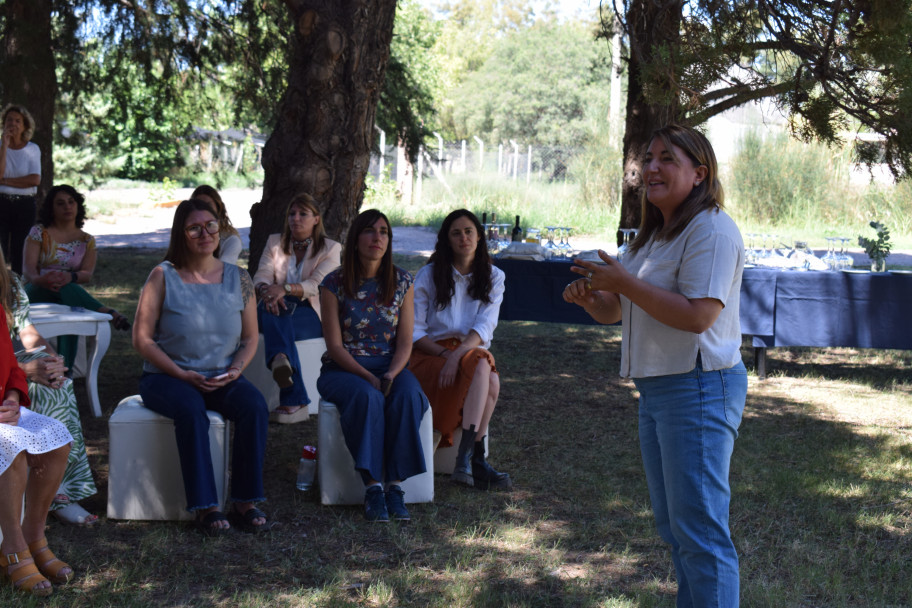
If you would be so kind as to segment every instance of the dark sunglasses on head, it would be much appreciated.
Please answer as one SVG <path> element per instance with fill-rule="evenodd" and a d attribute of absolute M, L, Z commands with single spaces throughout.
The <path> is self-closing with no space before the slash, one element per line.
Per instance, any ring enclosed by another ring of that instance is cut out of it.
<path fill-rule="evenodd" d="M 203 224 L 196 224 L 185 227 L 185 230 L 188 236 L 193 239 L 197 239 L 201 237 L 203 229 L 210 235 L 218 234 L 219 230 L 219 222 L 216 220 L 211 220 Z"/>

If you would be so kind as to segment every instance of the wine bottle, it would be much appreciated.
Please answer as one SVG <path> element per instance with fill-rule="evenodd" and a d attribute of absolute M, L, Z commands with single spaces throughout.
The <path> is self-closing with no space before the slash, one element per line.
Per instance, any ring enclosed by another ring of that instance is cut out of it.
<path fill-rule="evenodd" d="M 520 226 L 520 216 L 516 214 L 515 219 L 516 217 L 515 225 L 512 230 L 511 235 L 511 242 L 521 242 L 523 232 Z"/>
<path fill-rule="evenodd" d="M 497 240 L 498 234 L 498 230 L 496 226 L 496 212 L 491 212 L 491 222 L 488 237 L 489 240 Z"/>

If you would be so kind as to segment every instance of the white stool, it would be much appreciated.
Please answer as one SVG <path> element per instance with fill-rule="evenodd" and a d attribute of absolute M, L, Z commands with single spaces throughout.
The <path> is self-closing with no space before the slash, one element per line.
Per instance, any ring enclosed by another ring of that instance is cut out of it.
<path fill-rule="evenodd" d="M 340 422 L 339 413 L 335 405 L 321 398 L 318 422 L 318 473 L 322 504 L 329 505 L 340 504 L 344 505 L 361 504 L 364 500 L 365 487 L 360 474 L 354 467 L 354 460 L 346 445 Z M 404 480 L 401 487 L 405 493 L 405 503 L 433 502 L 434 484 L 432 463 L 433 443 L 432 412 L 429 406 L 422 419 L 419 432 L 425 459 L 426 472 Z"/>
<path fill-rule="evenodd" d="M 107 517 L 111 519 L 140 520 L 191 520 L 195 515 L 185 509 L 187 503 L 174 431 L 173 420 L 145 408 L 139 394 L 121 400 L 109 420 L 109 473 Z M 228 485 L 229 443 L 229 424 L 219 413 L 207 411 L 210 423 L 209 436 L 210 447 L 219 505 L 225 505 Z"/>
<path fill-rule="evenodd" d="M 434 454 L 434 473 L 449 474 L 453 473 L 458 452 L 458 448 L 461 438 L 463 432 L 461 426 L 453 432 L 452 437 L 453 445 L 447 447 L 436 447 Z M 439 446 L 440 434 L 436 429 L 434 433 L 434 445 Z M 484 440 L 485 450 L 488 454 L 488 440 L 490 433 L 490 428 Z"/>
<path fill-rule="evenodd" d="M 322 356 L 326 350 L 325 342 L 323 337 L 297 341 L 296 345 L 301 366 L 301 373 L 308 396 L 311 400 L 307 410 L 310 416 L 318 414 L 320 396 L 316 385 L 320 373 Z M 270 413 L 279 406 L 279 388 L 273 379 L 271 370 L 266 366 L 264 340 L 263 335 L 259 333 L 259 339 L 257 351 L 243 374 L 264 395 Z"/>

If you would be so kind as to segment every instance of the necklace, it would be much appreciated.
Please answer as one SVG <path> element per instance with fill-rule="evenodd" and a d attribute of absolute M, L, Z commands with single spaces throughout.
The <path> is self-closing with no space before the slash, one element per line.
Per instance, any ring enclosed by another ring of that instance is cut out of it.
<path fill-rule="evenodd" d="M 305 250 L 312 242 L 312 238 L 309 237 L 301 241 L 293 240 L 293 248 L 296 250 Z"/>

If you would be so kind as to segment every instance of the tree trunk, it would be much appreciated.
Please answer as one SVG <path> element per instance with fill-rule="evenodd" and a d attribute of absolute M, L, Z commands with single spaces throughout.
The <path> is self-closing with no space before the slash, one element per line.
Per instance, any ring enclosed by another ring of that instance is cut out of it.
<path fill-rule="evenodd" d="M 51 39 L 51 0 L 5 0 L 0 6 L 3 29 L 0 35 L 0 94 L 3 104 L 14 103 L 23 105 L 33 117 L 36 123 L 32 141 L 40 147 L 42 176 L 39 188 L 39 195 L 49 189 L 53 183 L 53 159 L 52 154 L 54 107 L 57 94 L 56 68 Z"/>
<path fill-rule="evenodd" d="M 263 151 L 265 177 L 262 201 L 251 208 L 250 271 L 255 272 L 268 235 L 282 230 L 285 209 L 291 198 L 301 192 L 312 194 L 320 206 L 325 227 L 330 237 L 341 240 L 363 201 L 364 183 L 369 166 L 376 110 L 390 53 L 396 0 L 286 0 L 295 27 L 288 88 L 280 104 L 278 122 Z"/>
<path fill-rule="evenodd" d="M 663 5 L 645 0 L 639 0 L 631 4 L 627 17 L 630 52 L 628 68 L 628 89 L 623 147 L 624 172 L 623 177 L 620 228 L 638 228 L 641 220 L 641 200 L 643 185 L 641 169 L 651 134 L 656 129 L 681 118 L 681 108 L 677 98 L 670 96 L 662 100 L 649 100 L 644 85 L 643 65 L 651 61 L 658 44 L 671 45 L 677 38 L 681 20 L 680 5 Z M 618 245 L 622 244 L 622 233 L 617 232 Z M 673 61 L 667 68 L 671 74 L 674 70 Z"/>

